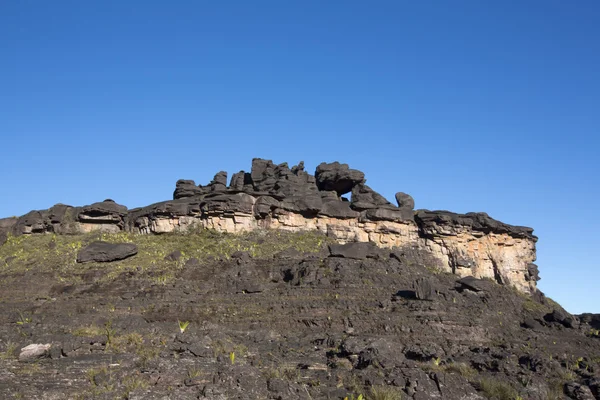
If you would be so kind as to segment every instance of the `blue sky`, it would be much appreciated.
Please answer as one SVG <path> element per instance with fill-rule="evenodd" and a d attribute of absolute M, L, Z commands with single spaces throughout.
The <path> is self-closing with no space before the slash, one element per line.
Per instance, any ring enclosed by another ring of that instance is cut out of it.
<path fill-rule="evenodd" d="M 183 178 L 206 184 L 218 170 L 249 170 L 253 156 L 294 164 L 303 159 L 311 172 L 322 161 L 339 161 L 366 172 L 368 184 L 392 200 L 396 190 L 413 194 L 417 208 L 446 209 L 458 212 L 485 211 L 504 222 L 535 227 L 538 237 L 538 260 L 541 272 L 540 288 L 572 312 L 600 312 L 598 295 L 600 234 L 593 212 L 599 199 L 600 73 L 600 3 L 595 0 L 571 2 L 549 0 L 511 1 L 227 1 L 66 1 L 0 0 L 0 185 L 0 216 L 19 215 L 59 203 L 84 205 L 110 197 L 131 208 L 170 198 L 176 179 Z"/>

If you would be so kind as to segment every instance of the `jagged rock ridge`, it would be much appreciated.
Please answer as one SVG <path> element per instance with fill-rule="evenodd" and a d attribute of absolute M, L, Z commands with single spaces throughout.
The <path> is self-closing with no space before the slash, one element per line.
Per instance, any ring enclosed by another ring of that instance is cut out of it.
<path fill-rule="evenodd" d="M 192 180 L 178 180 L 171 200 L 129 210 L 110 199 L 80 208 L 58 204 L 46 210 L 31 212 L 18 218 L 0 219 L 0 244 L 10 234 L 15 235 L 50 232 L 61 234 L 69 234 L 96 231 L 114 232 L 127 231 L 143 234 L 183 231 L 193 228 L 207 228 L 234 233 L 259 229 L 280 229 L 292 231 L 318 230 L 342 243 L 351 242 L 371 242 L 381 247 L 395 247 L 425 250 L 431 254 L 432 267 L 459 275 L 493 279 L 499 283 L 511 285 L 524 292 L 535 293 L 538 276 L 535 248 L 536 239 L 531 228 L 510 225 L 494 220 L 484 213 L 457 214 L 445 211 L 414 210 L 414 201 L 410 195 L 400 192 L 396 194 L 397 207 L 367 185 L 364 173 L 337 162 L 319 164 L 313 176 L 305 171 L 303 162 L 290 168 L 287 163 L 276 165 L 272 161 L 255 158 L 252 162 L 251 172 L 240 171 L 232 176 L 227 187 L 227 172 L 219 171 L 207 186 L 198 185 Z M 342 197 L 350 192 L 350 199 Z"/>

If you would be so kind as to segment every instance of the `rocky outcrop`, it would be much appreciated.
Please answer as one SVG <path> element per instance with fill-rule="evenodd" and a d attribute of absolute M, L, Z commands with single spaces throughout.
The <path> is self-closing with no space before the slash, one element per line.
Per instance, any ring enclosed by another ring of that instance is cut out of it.
<path fill-rule="evenodd" d="M 138 250 L 136 245 L 131 243 L 109 243 L 101 241 L 97 241 L 92 243 L 80 250 L 77 256 L 77 263 L 94 262 L 109 262 L 121 260 L 136 255 Z"/>
<path fill-rule="evenodd" d="M 198 185 L 192 180 L 178 180 L 171 200 L 131 210 L 110 200 L 82 207 L 74 207 L 58 204 L 47 210 L 33 211 L 19 218 L 0 220 L 0 242 L 9 234 L 15 235 L 52 232 L 62 234 L 96 231 L 110 232 L 127 231 L 143 234 L 154 234 L 185 231 L 189 229 L 211 229 L 233 233 L 262 229 L 278 229 L 292 231 L 317 230 L 341 243 L 370 242 L 380 247 L 410 249 L 427 253 L 431 262 L 428 267 L 450 272 L 462 277 L 489 278 L 499 283 L 511 285 L 524 292 L 535 293 L 538 277 L 535 249 L 536 238 L 531 228 L 512 226 L 495 220 L 483 213 L 457 214 L 445 211 L 414 210 L 414 200 L 410 195 L 400 192 L 395 195 L 398 206 L 394 205 L 366 184 L 364 173 L 337 162 L 319 164 L 314 176 L 305 171 L 303 161 L 289 169 L 288 163 L 276 164 L 269 160 L 253 159 L 250 173 L 243 171 L 233 174 L 227 187 L 227 172 L 219 171 L 207 186 Z M 341 195 L 351 193 L 349 201 Z"/>

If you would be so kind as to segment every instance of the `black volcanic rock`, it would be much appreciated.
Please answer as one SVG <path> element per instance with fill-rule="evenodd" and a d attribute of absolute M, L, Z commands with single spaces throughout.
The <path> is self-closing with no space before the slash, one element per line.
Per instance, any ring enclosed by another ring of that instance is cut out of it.
<path fill-rule="evenodd" d="M 351 191 L 354 186 L 365 181 L 364 173 L 360 171 L 352 169 L 351 170 L 347 164 L 341 164 L 337 161 L 332 163 L 321 163 L 316 169 L 315 176 L 317 185 L 319 190 L 336 191 L 340 196 Z"/>
<path fill-rule="evenodd" d="M 90 244 L 78 252 L 77 261 L 79 263 L 92 262 L 109 262 L 126 259 L 127 258 L 136 255 L 138 251 L 136 245 L 132 243 L 110 243 L 101 241 L 97 241 Z"/>

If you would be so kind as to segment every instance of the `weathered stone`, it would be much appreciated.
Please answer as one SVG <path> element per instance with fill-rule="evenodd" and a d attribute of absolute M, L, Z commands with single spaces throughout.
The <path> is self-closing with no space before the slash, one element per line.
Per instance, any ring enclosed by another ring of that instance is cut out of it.
<path fill-rule="evenodd" d="M 415 297 L 420 300 L 433 300 L 436 294 L 434 287 L 429 279 L 421 277 L 416 279 L 413 286 L 415 293 Z"/>
<path fill-rule="evenodd" d="M 206 192 L 202 188 L 198 187 L 193 180 L 182 180 L 184 179 L 176 181 L 176 188 L 173 194 L 173 199 L 177 199 L 191 197 L 204 194 Z"/>
<path fill-rule="evenodd" d="M 578 322 L 577 322 L 576 318 L 566 312 L 566 311 L 558 309 L 554 309 L 551 313 L 549 313 L 544 316 L 544 320 L 551 323 L 558 323 L 568 328 L 574 328 L 578 326 Z"/>
<path fill-rule="evenodd" d="M 336 191 L 340 196 L 351 191 L 354 186 L 365 181 L 364 175 L 361 171 L 350 169 L 347 164 L 341 164 L 337 162 L 331 163 L 321 163 L 316 169 L 315 176 L 317 185 L 319 190 Z"/>
<path fill-rule="evenodd" d="M 120 260 L 136 255 L 138 250 L 136 245 L 132 243 L 112 243 L 97 241 L 90 244 L 81 250 L 79 252 L 77 256 L 77 262 L 81 263 L 88 262 L 108 262 Z"/>
<path fill-rule="evenodd" d="M 376 192 L 368 186 L 364 184 L 358 184 L 352 188 L 351 207 L 356 210 L 360 210 L 375 209 L 381 207 L 394 208 L 392 204 L 387 201 L 383 196 Z"/>
<path fill-rule="evenodd" d="M 320 214 L 335 218 L 348 219 L 354 219 L 359 217 L 360 213 L 356 211 L 351 209 L 348 202 L 336 201 L 328 201 L 323 203 L 322 209 L 320 210 Z"/>
<path fill-rule="evenodd" d="M 216 174 L 215 175 L 213 179 L 210 183 L 209 185 L 211 193 L 212 192 L 222 192 L 226 190 L 227 188 L 227 172 L 223 171 L 221 171 Z"/>
<path fill-rule="evenodd" d="M 48 352 L 52 346 L 51 344 L 31 344 L 21 349 L 19 356 L 19 360 L 21 361 L 44 357 L 48 354 Z"/>
<path fill-rule="evenodd" d="M 402 192 L 398 192 L 395 194 L 395 198 L 397 202 L 399 208 L 400 208 L 412 211 L 413 210 L 415 205 L 414 200 L 410 195 Z"/>
<path fill-rule="evenodd" d="M 463 278 L 456 281 L 459 286 L 459 289 L 466 289 L 471 290 L 477 292 L 481 292 L 486 291 L 489 287 L 490 282 L 486 282 L 480 279 L 478 279 L 472 276 L 468 276 Z"/>
<path fill-rule="evenodd" d="M 333 244 L 329 245 L 330 255 L 333 257 L 339 257 L 355 259 L 359 259 L 376 258 L 380 256 L 380 250 L 374 244 L 370 243 L 349 243 L 347 244 Z"/>
<path fill-rule="evenodd" d="M 110 232 L 127 231 L 146 234 L 151 233 L 181 232 L 204 228 L 234 233 L 259 229 L 281 229 L 293 231 L 316 230 L 342 243 L 353 242 L 372 242 L 381 247 L 411 247 L 430 255 L 425 266 L 462 276 L 492 279 L 499 283 L 511 285 L 526 293 L 536 294 L 537 268 L 534 264 L 536 239 L 531 228 L 517 227 L 501 223 L 482 213 L 457 214 L 438 211 L 412 211 L 414 202 L 410 196 L 400 192 L 395 196 L 400 207 L 393 206 L 382 196 L 365 184 L 364 174 L 339 163 L 322 163 L 317 168 L 316 177 L 306 173 L 302 162 L 289 169 L 287 162 L 276 165 L 271 160 L 253 159 L 251 173 L 239 172 L 232 177 L 229 190 L 226 186 L 227 173 L 223 171 L 218 173 L 208 186 L 196 186 L 193 180 L 181 180 L 177 182 L 173 200 L 131 210 L 110 201 L 97 203 L 81 208 L 57 205 L 48 210 L 34 211 L 15 220 L 8 220 L 3 229 L 0 225 L 0 241 L 5 241 L 8 234 L 62 233 L 83 233 L 95 230 Z M 351 202 L 339 196 L 348 191 L 352 191 Z"/>

